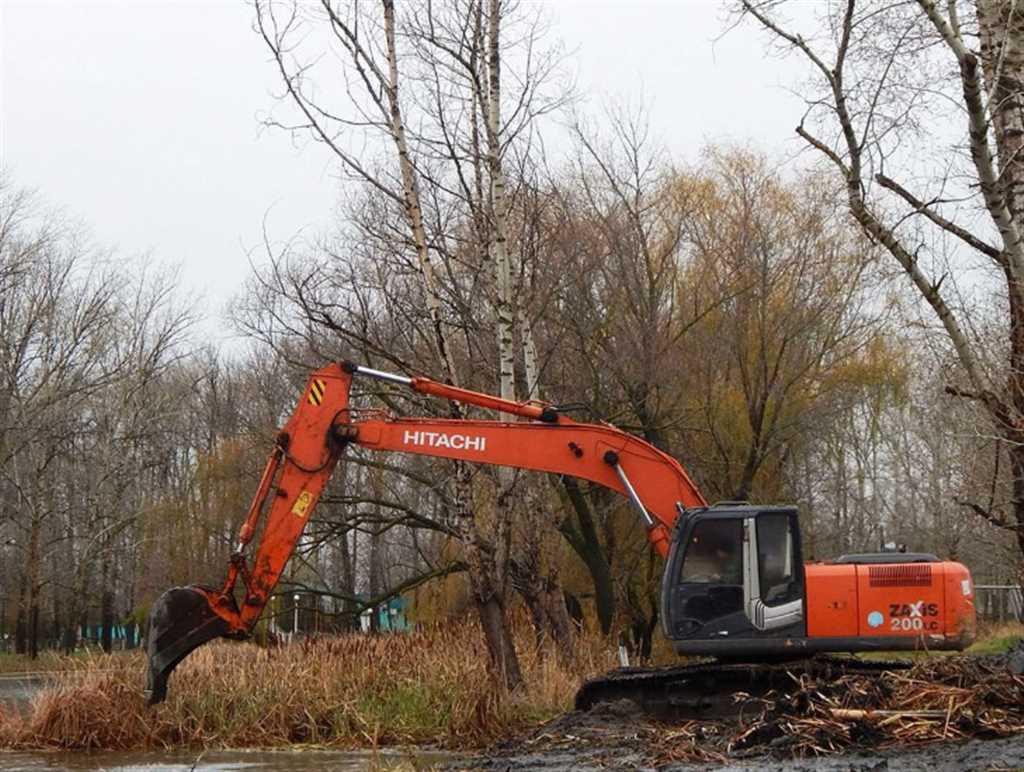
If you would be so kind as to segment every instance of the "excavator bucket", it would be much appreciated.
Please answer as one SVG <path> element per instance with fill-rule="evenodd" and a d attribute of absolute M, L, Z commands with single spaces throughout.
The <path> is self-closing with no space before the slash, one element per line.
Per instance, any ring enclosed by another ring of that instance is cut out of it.
<path fill-rule="evenodd" d="M 168 678 L 177 665 L 194 650 L 206 642 L 225 635 L 230 631 L 230 624 L 212 608 L 207 591 L 200 587 L 173 587 L 158 598 L 150 613 L 147 643 L 148 669 L 145 695 L 148 705 L 154 705 L 166 699 Z"/>

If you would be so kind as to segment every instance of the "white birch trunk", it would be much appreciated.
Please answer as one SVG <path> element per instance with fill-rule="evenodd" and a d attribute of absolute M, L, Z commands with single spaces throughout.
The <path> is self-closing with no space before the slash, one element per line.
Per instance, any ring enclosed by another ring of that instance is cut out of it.
<path fill-rule="evenodd" d="M 511 269 L 507 241 L 507 192 L 501 154 L 500 131 L 500 0 L 489 0 L 488 27 L 488 92 L 486 100 L 486 131 L 488 164 L 490 176 L 493 217 L 493 236 L 491 250 L 495 273 L 496 291 L 495 311 L 498 342 L 500 395 L 505 399 L 515 400 L 514 366 L 515 356 L 513 334 L 514 317 L 513 312 Z"/>
<path fill-rule="evenodd" d="M 1024 5 L 998 0 L 977 0 L 981 60 L 988 93 L 987 103 L 997 141 L 997 156 L 999 160 L 999 179 L 1007 205 L 1020 232 L 1024 215 Z"/>
<path fill-rule="evenodd" d="M 426 300 L 433 328 L 434 342 L 445 369 L 445 374 L 450 383 L 457 384 L 457 373 L 442 325 L 440 295 L 423 223 L 421 200 L 417 175 L 409 153 L 408 143 L 399 100 L 397 50 L 395 39 L 395 17 L 393 0 L 383 0 L 383 4 L 389 80 L 387 92 L 390 115 L 390 131 L 397 151 L 402 179 L 404 203 L 417 254 L 418 265 L 423 276 Z"/>
<path fill-rule="evenodd" d="M 521 304 L 517 309 L 518 324 L 521 340 L 524 370 L 526 378 L 526 389 L 525 400 L 539 399 L 539 370 L 537 349 L 533 334 L 532 325 L 528 316 Z"/>
<path fill-rule="evenodd" d="M 470 473 L 465 463 L 454 461 L 456 470 L 455 495 L 458 528 L 466 550 L 469 574 L 492 664 L 505 687 L 512 689 L 522 683 L 522 675 L 508 626 L 503 601 L 502 558 L 498 558 L 474 517 L 473 496 Z M 388 101 L 390 112 L 390 130 L 397 149 L 402 177 L 405 208 L 417 252 L 418 263 L 424 279 L 425 293 L 437 348 L 450 383 L 457 384 L 457 373 L 441 320 L 441 304 L 437 278 L 431 260 L 422 215 L 422 209 L 417 174 L 411 159 L 399 100 L 397 50 L 395 39 L 394 0 L 382 0 L 384 15 L 388 65 Z M 495 536 L 499 555 L 505 550 L 507 526 Z M 461 417 L 461 411 L 453 404 L 453 417 Z M 506 395 L 502 380 L 502 396 Z"/>

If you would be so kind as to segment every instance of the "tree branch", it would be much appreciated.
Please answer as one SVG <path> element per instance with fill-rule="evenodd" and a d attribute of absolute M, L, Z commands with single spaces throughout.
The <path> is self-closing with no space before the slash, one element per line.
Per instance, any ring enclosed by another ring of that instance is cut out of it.
<path fill-rule="evenodd" d="M 912 207 L 944 230 L 959 238 L 973 248 L 992 258 L 1001 265 L 1005 257 L 1002 251 L 996 247 L 985 242 L 961 227 L 937 213 L 929 204 L 920 200 L 892 179 L 879 172 L 875 178 L 878 185 L 895 193 Z"/>
<path fill-rule="evenodd" d="M 1012 524 L 1003 513 L 994 513 L 973 502 L 966 501 L 959 498 L 954 498 L 955 503 L 959 505 L 967 508 L 994 526 L 1006 530 L 1013 532 L 1024 530 L 1024 524 Z"/>

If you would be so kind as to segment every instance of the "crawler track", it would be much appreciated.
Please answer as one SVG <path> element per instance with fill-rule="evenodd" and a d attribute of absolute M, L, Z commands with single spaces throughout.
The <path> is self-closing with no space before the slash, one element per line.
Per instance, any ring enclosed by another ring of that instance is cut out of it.
<path fill-rule="evenodd" d="M 759 664 L 732 662 L 710 662 L 662 668 L 623 668 L 584 683 L 575 696 L 576 710 L 589 710 L 599 703 L 626 699 L 635 703 L 647 714 L 660 718 L 687 719 L 724 719 L 740 715 L 749 701 L 773 690 L 782 691 L 797 686 L 802 676 L 830 679 L 851 673 L 875 673 L 910 668 L 912 663 L 904 660 L 886 661 L 872 661 L 853 658 L 820 655 L 812 658 L 769 664 Z"/>

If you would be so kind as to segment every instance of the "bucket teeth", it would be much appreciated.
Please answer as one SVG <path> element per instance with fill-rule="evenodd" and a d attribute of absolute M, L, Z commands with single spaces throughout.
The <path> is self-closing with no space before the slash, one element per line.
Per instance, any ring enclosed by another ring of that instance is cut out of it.
<path fill-rule="evenodd" d="M 148 706 L 158 704 L 166 698 L 168 678 L 178 664 L 196 648 L 209 641 L 227 634 L 230 630 L 230 624 L 213 610 L 207 590 L 196 587 L 177 587 L 167 591 L 157 599 L 150 613 L 147 643 L 148 669 L 145 694 Z"/>

